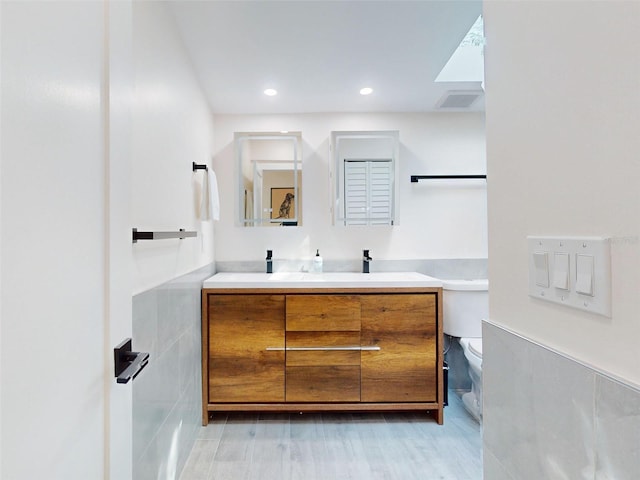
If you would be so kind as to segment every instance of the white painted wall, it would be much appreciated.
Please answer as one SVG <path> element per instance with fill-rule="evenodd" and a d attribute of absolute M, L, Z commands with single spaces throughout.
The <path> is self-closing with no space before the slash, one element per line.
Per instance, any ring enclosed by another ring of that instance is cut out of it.
<path fill-rule="evenodd" d="M 163 2 L 134 2 L 134 28 L 135 102 L 133 119 L 132 226 L 142 230 L 176 230 L 180 228 L 198 231 L 198 237 L 179 240 L 140 241 L 134 247 L 134 295 L 212 262 L 214 257 L 213 221 L 201 222 L 195 219 L 203 171 L 192 172 L 192 162 L 211 165 L 213 154 L 213 122 L 206 100 L 178 35 L 174 21 Z"/>
<path fill-rule="evenodd" d="M 640 29 L 640 2 L 505 2 L 485 1 L 487 150 L 489 182 L 489 226 L 490 318 L 496 322 L 631 382 L 640 383 L 640 350 L 636 344 L 640 335 L 640 297 L 637 292 L 640 285 L 640 138 L 637 131 L 640 120 L 640 57 L 637 53 L 637 36 Z M 527 294 L 527 235 L 612 235 L 612 318 L 606 318 L 531 299 Z"/>
<path fill-rule="evenodd" d="M 105 478 L 105 375 L 109 368 L 105 358 L 105 252 L 105 162 L 102 83 L 104 50 L 104 5 L 100 2 L 1 2 L 1 95 L 2 103 L 0 212 L 2 237 L 0 256 L 1 272 L 1 342 L 2 417 L 1 422 L 2 461 L 0 477 L 7 480 Z"/>
<path fill-rule="evenodd" d="M 108 368 L 104 376 L 105 389 L 108 396 L 108 405 L 105 422 L 106 434 L 108 441 L 108 468 L 104 479 L 131 480 L 133 472 L 132 443 L 133 417 L 133 382 L 125 385 L 117 383 L 114 377 L 113 348 L 124 340 L 133 337 L 132 318 L 133 311 L 131 294 L 132 288 L 131 207 L 131 170 L 132 160 L 131 149 L 133 94 L 133 41 L 132 0 L 112 0 L 107 3 L 108 29 L 106 58 L 108 66 L 103 73 L 105 78 L 103 85 L 103 108 L 108 108 L 108 127 L 104 133 L 106 150 L 106 201 L 108 205 L 107 228 L 107 286 L 106 290 L 107 316 L 105 327 L 104 354 Z M 144 350 L 133 342 L 134 351 Z"/>
<path fill-rule="evenodd" d="M 2 283 L 2 244 L 3 233 L 2 210 L 2 182 L 3 178 L 2 173 L 2 160 L 4 156 L 1 147 L 2 144 L 0 140 L 0 300 L 3 296 Z M 2 406 L 3 390 L 2 383 L 0 380 L 0 476 L 2 475 L 3 469 L 3 431 L 3 411 Z M 3 320 L 3 311 L 0 306 L 0 372 L 2 372 L 3 366 L 2 342 Z M 3 104 L 3 97 L 1 91 L 3 83 L 2 76 L 3 68 L 0 60 L 0 112 L 2 112 Z M 0 49 L 2 48 L 3 38 L 1 34 L 2 32 L 1 28 L 3 15 L 3 10 L 1 2 L 0 4 Z M 0 139 L 1 138 L 3 115 L 0 114 Z"/>
<path fill-rule="evenodd" d="M 275 259 L 311 259 L 318 247 L 325 260 L 360 259 L 363 248 L 369 248 L 374 259 L 457 258 L 487 258 L 486 226 L 486 185 L 480 181 L 425 183 L 411 184 L 409 178 L 411 174 L 485 173 L 484 117 L 477 113 L 433 114 L 315 114 L 293 115 L 216 115 L 214 122 L 216 153 L 213 165 L 220 181 L 221 219 L 215 233 L 216 261 L 255 261 L 264 259 L 266 249 L 273 249 Z M 400 130 L 400 224 L 393 227 L 348 227 L 332 226 L 330 211 L 329 152 L 330 132 L 336 130 Z M 303 226 L 296 228 L 242 228 L 235 225 L 235 180 L 233 133 L 239 131 L 276 131 L 280 130 L 301 131 L 303 139 Z"/>

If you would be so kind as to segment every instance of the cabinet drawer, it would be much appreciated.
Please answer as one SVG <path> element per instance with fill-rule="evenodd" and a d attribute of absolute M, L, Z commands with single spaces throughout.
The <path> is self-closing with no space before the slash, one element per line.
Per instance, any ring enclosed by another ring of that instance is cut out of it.
<path fill-rule="evenodd" d="M 356 295 L 286 295 L 286 331 L 360 331 L 361 313 L 360 296 Z"/>
<path fill-rule="evenodd" d="M 294 366 L 286 368 L 286 401 L 291 402 L 360 402 L 360 366 L 324 366 L 314 367 Z"/>
<path fill-rule="evenodd" d="M 345 365 L 360 365 L 360 332 L 288 332 L 286 336 L 286 366 L 322 366 Z"/>

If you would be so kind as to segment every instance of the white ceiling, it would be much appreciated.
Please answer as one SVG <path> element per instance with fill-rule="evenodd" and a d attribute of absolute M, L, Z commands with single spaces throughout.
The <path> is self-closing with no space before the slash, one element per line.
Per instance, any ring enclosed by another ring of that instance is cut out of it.
<path fill-rule="evenodd" d="M 189 53 L 214 113 L 302 113 L 325 112 L 413 112 L 436 111 L 439 100 L 449 90 L 480 90 L 480 82 L 435 83 L 434 80 L 481 12 L 481 0 L 463 1 L 305 1 L 206 1 L 176 0 L 170 4 Z M 280 94 L 271 98 L 263 94 L 264 88 L 276 88 Z M 359 89 L 365 86 L 373 87 L 374 93 L 368 96 L 359 95 Z M 466 111 L 484 109 L 482 98 Z"/>

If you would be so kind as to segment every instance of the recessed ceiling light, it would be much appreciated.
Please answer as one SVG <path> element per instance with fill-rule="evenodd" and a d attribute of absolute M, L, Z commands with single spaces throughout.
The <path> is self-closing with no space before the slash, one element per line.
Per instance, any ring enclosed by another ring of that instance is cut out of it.
<path fill-rule="evenodd" d="M 368 95 L 372 93 L 373 91 L 373 89 L 369 87 L 365 87 L 360 90 L 360 94 L 363 95 Z"/>
<path fill-rule="evenodd" d="M 278 92 L 274 89 L 270 88 L 264 90 L 264 94 L 268 96 L 273 96 L 277 95 Z"/>

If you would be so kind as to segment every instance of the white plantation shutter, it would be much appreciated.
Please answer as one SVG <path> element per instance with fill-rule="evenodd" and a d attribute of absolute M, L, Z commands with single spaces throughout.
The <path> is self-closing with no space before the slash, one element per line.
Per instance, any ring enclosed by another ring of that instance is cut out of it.
<path fill-rule="evenodd" d="M 345 200 L 344 204 L 345 208 L 345 224 L 350 225 L 367 225 L 367 208 L 368 204 L 367 200 L 368 196 L 367 189 L 367 163 L 360 161 L 345 161 Z"/>
<path fill-rule="evenodd" d="M 369 169 L 369 216 L 371 225 L 391 225 L 392 199 L 392 177 L 391 160 L 385 161 L 367 161 Z"/>
<path fill-rule="evenodd" d="M 391 225 L 392 221 L 393 181 L 392 160 L 348 160 L 344 159 L 344 193 L 345 225 Z"/>

